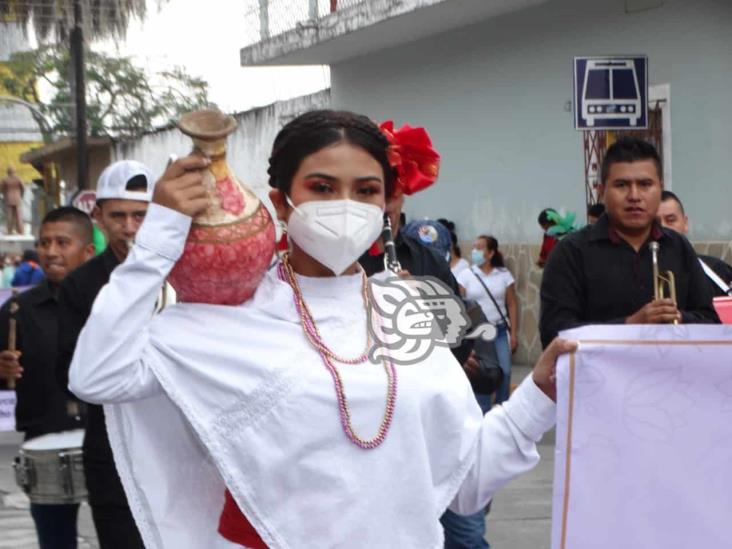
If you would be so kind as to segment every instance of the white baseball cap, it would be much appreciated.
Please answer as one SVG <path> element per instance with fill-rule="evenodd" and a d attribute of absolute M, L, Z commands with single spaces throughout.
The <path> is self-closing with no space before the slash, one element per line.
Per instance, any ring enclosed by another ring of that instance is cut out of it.
<path fill-rule="evenodd" d="M 134 200 L 150 202 L 152 198 L 155 181 L 148 167 L 141 163 L 133 160 L 121 160 L 111 164 L 102 172 L 97 182 L 96 197 L 97 201 L 105 199 L 115 199 Z M 135 190 L 127 189 L 130 183 L 134 184 Z M 144 184 L 144 188 L 137 188 L 138 184 Z"/>

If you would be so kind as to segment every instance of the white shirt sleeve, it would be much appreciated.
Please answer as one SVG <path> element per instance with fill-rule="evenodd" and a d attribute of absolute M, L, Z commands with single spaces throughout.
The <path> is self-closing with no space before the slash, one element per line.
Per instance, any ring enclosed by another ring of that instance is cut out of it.
<path fill-rule="evenodd" d="M 152 351 L 149 339 L 149 329 L 160 290 L 167 276 L 182 253 L 192 218 L 168 208 L 152 203 L 136 236 L 135 244 L 124 262 L 114 270 L 107 285 L 102 288 L 95 301 L 89 318 L 80 334 L 69 371 L 69 389 L 84 401 L 105 404 L 125 402 L 153 396 L 162 390 L 146 359 Z"/>
<path fill-rule="evenodd" d="M 511 272 L 506 268 L 504 272 L 505 286 L 507 288 L 511 285 L 515 283 L 515 280 Z"/>
<path fill-rule="evenodd" d="M 470 268 L 470 264 L 462 257 L 456 264 L 455 266 L 451 268 L 453 274 L 457 279 L 459 274 Z"/>
<path fill-rule="evenodd" d="M 466 288 L 466 282 L 465 278 L 467 270 L 462 270 L 455 276 L 458 283 L 458 284 L 464 288 Z"/>
<path fill-rule="evenodd" d="M 473 514 L 484 508 L 495 492 L 515 477 L 532 469 L 539 462 L 539 456 L 536 446 L 545 432 L 556 423 L 556 404 L 540 390 L 530 374 L 514 392 L 508 401 L 499 406 L 495 406 L 485 415 L 476 449 L 476 455 L 474 463 L 449 508 L 459 514 Z"/>

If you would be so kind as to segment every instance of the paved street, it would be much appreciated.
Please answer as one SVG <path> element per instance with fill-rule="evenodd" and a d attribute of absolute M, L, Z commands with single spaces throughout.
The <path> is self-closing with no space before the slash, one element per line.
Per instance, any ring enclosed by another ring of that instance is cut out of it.
<path fill-rule="evenodd" d="M 492 549 L 550 549 L 552 484 L 554 463 L 554 433 L 552 429 L 544 438 L 539 446 L 541 460 L 535 469 L 525 475 L 514 480 L 495 496 L 487 523 L 487 537 Z M 530 368 L 513 366 L 512 382 L 518 383 L 530 372 Z"/>
<path fill-rule="evenodd" d="M 494 499 L 487 523 L 487 537 L 492 549 L 550 549 L 552 483 L 554 462 L 554 446 L 553 432 L 546 436 L 550 442 L 541 444 L 539 448 L 542 459 L 537 467 L 526 475 L 515 480 L 503 489 Z"/>
<path fill-rule="evenodd" d="M 514 481 L 497 495 L 488 518 L 488 539 L 493 549 L 550 549 L 551 497 L 554 456 L 554 435 L 550 432 L 540 446 L 542 461 L 532 472 Z M 15 483 L 11 465 L 22 437 L 14 433 L 0 433 L 0 549 L 38 549 L 34 527 L 27 508 L 28 502 Z M 79 524 L 80 536 L 79 549 L 98 549 L 89 509 L 86 505 L 82 505 Z M 529 372 L 527 368 L 517 368 L 514 377 L 517 381 Z"/>

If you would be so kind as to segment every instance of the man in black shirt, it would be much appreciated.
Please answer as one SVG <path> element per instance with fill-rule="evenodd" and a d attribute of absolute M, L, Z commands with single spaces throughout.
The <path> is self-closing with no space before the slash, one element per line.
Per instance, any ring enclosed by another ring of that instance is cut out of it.
<path fill-rule="evenodd" d="M 152 193 L 154 181 L 148 169 L 138 162 L 123 160 L 110 165 L 100 176 L 97 186 L 97 202 L 92 215 L 108 238 L 108 246 L 105 251 L 69 275 L 62 283 L 59 294 L 59 332 L 57 374 L 64 387 L 68 386 L 68 372 L 80 331 L 86 322 L 97 294 L 108 281 L 114 268 L 125 259 L 145 215 Z M 142 549 L 144 546 L 131 513 L 114 461 L 106 430 L 103 407 L 96 405 L 87 405 L 87 426 L 83 448 L 84 467 L 92 514 L 101 549 Z"/>
<path fill-rule="evenodd" d="M 434 250 L 425 246 L 412 237 L 404 235 L 400 232 L 403 215 L 401 211 L 404 200 L 404 194 L 398 192 L 387 201 L 386 212 L 389 217 L 392 228 L 397 256 L 403 270 L 407 272 L 412 276 L 432 276 L 437 278 L 447 286 L 452 289 L 455 294 L 459 296 L 458 285 L 449 267 L 449 263 Z M 383 245 L 378 250 L 374 249 L 368 251 L 359 258 L 359 262 L 368 276 L 381 272 L 385 270 Z"/>
<path fill-rule="evenodd" d="M 545 268 L 541 288 L 540 334 L 543 346 L 547 346 L 559 331 L 587 324 L 612 323 L 632 323 L 651 324 L 677 321 L 685 323 L 719 323 L 712 305 L 712 296 L 695 253 L 686 239 L 674 231 L 662 228 L 655 220 L 663 189 L 659 156 L 653 146 L 638 139 L 625 138 L 618 141 L 608 149 L 602 164 L 600 194 L 607 209 L 597 222 L 565 237 L 554 249 Z M 648 244 L 653 241 L 660 243 L 659 265 L 660 271 L 671 270 L 676 278 L 677 304 L 670 299 L 654 299 L 651 255 Z"/>
<path fill-rule="evenodd" d="M 56 297 L 60 281 L 69 273 L 94 255 L 92 224 L 86 213 L 71 207 L 62 207 L 48 213 L 42 221 L 38 243 L 39 260 L 46 276 L 38 285 L 17 297 L 18 310 L 15 314 L 17 328 L 16 351 L 4 350 L 0 353 L 0 379 L 16 379 L 16 431 L 23 432 L 25 441 L 47 434 L 83 428 L 76 404 L 56 381 L 54 370 L 57 346 L 58 308 Z M 77 519 L 79 504 L 30 504 L 31 514 L 34 520 L 41 549 L 70 549 L 77 547 Z M 10 302 L 6 302 L 0 311 L 0 341 L 4 346 L 8 341 Z"/>
<path fill-rule="evenodd" d="M 403 270 L 413 276 L 432 276 L 437 278 L 458 295 L 458 285 L 450 270 L 449 265 L 445 259 L 441 257 L 433 250 L 420 243 L 412 237 L 397 233 L 394 239 L 398 259 Z M 384 261 L 384 252 L 380 250 L 377 254 L 372 255 L 368 252 L 359 258 L 359 262 L 368 276 L 385 270 Z"/>
<path fill-rule="evenodd" d="M 732 266 L 718 258 L 712 256 L 698 255 L 700 263 L 707 277 L 713 296 L 718 297 L 732 295 Z M 662 226 L 676 231 L 686 236 L 689 230 L 688 219 L 681 201 L 674 192 L 663 190 L 661 201 L 657 215 L 657 220 Z"/>

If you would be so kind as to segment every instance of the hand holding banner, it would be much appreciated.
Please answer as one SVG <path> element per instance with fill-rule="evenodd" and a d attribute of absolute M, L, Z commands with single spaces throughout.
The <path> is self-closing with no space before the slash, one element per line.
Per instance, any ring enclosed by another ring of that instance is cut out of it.
<path fill-rule="evenodd" d="M 690 547 L 727 548 L 732 537 L 732 421 L 732 326 L 668 325 L 589 326 L 561 333 L 563 337 L 581 341 L 578 352 L 561 358 L 557 368 L 558 405 L 552 536 L 552 549 Z"/>

